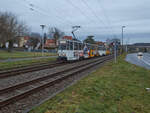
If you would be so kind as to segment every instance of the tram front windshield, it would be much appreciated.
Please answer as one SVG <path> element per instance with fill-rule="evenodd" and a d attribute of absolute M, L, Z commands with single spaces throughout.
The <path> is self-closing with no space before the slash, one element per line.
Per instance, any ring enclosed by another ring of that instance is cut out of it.
<path fill-rule="evenodd" d="M 59 44 L 58 49 L 61 50 L 66 50 L 67 49 L 67 45 L 66 41 L 59 41 Z"/>
<path fill-rule="evenodd" d="M 59 45 L 59 50 L 66 50 L 66 45 L 62 44 Z"/>

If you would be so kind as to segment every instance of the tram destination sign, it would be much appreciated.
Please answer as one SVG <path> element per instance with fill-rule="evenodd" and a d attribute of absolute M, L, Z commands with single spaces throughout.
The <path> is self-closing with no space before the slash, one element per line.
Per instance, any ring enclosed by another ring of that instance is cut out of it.
<path fill-rule="evenodd" d="M 61 40 L 60 43 L 61 44 L 66 44 L 66 41 L 65 40 Z"/>

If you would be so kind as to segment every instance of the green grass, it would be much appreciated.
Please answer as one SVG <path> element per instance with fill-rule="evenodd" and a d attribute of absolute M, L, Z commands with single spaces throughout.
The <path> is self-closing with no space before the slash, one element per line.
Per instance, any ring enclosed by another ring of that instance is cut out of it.
<path fill-rule="evenodd" d="M 20 52 L 16 51 L 10 52 L 0 50 L 0 60 L 12 58 L 12 59 L 17 58 L 27 58 L 34 57 L 38 57 L 42 56 L 42 53 L 40 52 Z M 44 56 L 56 56 L 56 54 L 54 53 L 44 53 Z"/>
<path fill-rule="evenodd" d="M 150 92 L 146 91 L 145 88 L 149 88 L 150 86 L 150 71 L 145 69 L 128 63 L 124 61 L 124 57 L 120 57 L 122 58 L 119 58 L 118 63 L 114 64 L 113 62 L 105 64 L 102 68 L 99 69 L 95 72 L 91 74 L 87 77 L 79 81 L 78 84 L 71 86 L 61 93 L 57 95 L 53 98 L 47 101 L 38 107 L 32 110 L 30 113 L 150 113 Z"/>
<path fill-rule="evenodd" d="M 39 63 L 39 64 L 42 63 L 48 62 L 56 60 L 56 58 L 42 58 L 40 59 L 35 59 L 29 60 L 25 60 L 10 62 L 1 62 L 0 65 L 0 70 L 6 70 L 4 69 L 14 68 L 26 66 L 32 65 L 36 63 L 36 64 Z"/>

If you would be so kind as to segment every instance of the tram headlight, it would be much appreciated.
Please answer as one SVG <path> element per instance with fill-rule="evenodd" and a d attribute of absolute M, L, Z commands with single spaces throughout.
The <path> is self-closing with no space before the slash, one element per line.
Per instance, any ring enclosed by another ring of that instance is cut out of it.
<path fill-rule="evenodd" d="M 64 53 L 59 54 L 62 56 L 66 56 L 66 54 Z"/>
<path fill-rule="evenodd" d="M 63 56 L 66 56 L 65 52 L 64 54 L 63 52 Z"/>

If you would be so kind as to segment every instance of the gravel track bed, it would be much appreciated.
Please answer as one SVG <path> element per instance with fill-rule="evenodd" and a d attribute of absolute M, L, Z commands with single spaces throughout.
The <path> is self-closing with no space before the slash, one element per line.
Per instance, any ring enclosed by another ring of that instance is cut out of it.
<path fill-rule="evenodd" d="M 0 108 L 0 113 L 25 113 L 29 110 L 34 106 L 36 106 L 40 104 L 44 101 L 52 97 L 63 90 L 67 87 L 75 83 L 82 78 L 86 76 L 90 73 L 94 71 L 98 68 L 104 64 L 104 63 L 96 65 L 92 68 L 88 69 L 85 71 L 77 74 L 71 77 L 70 77 L 66 80 L 64 80 L 61 82 L 52 86 L 46 88 L 42 90 L 41 90 L 38 92 L 27 97 L 12 104 L 8 105 L 8 106 L 1 109 Z"/>
<path fill-rule="evenodd" d="M 67 67 L 71 68 L 77 65 L 79 65 L 90 61 L 86 60 L 84 61 L 83 61 L 75 63 L 67 64 L 65 65 L 52 68 L 38 71 L 27 73 L 18 75 L 18 76 L 11 77 L 2 79 L 0 79 L 0 89 L 3 89 L 8 87 L 11 86 L 24 82 L 26 82 L 30 80 L 36 79 L 40 77 L 47 76 L 49 74 L 51 74 L 64 70 L 69 68 Z M 97 59 L 92 59 L 92 61 L 95 60 Z"/>
<path fill-rule="evenodd" d="M 49 83 L 49 82 L 59 78 L 61 78 L 61 76 L 65 76 L 72 73 L 77 71 L 80 70 L 84 69 L 89 66 L 94 64 L 90 64 L 88 65 L 87 65 L 78 69 L 79 68 L 76 68 L 73 70 L 60 75 L 55 76 L 46 80 L 38 82 L 34 84 L 33 85 L 33 86 L 28 85 L 22 88 L 14 90 L 9 93 L 5 93 L 1 95 L 0 96 L 1 97 L 6 98 L 10 97 L 9 98 L 24 92 L 34 89 L 36 87 L 38 87 L 47 83 Z"/>

